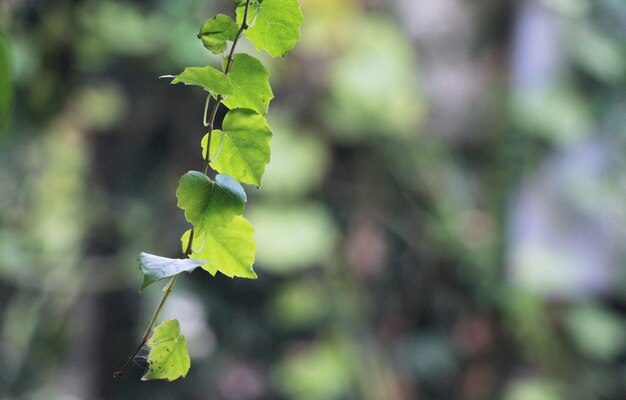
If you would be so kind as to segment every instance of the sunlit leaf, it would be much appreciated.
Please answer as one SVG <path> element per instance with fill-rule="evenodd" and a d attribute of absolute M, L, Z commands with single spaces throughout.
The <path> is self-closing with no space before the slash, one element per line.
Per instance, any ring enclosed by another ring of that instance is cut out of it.
<path fill-rule="evenodd" d="M 218 171 L 229 175 L 239 181 L 260 186 L 265 167 L 270 159 L 270 149 L 269 142 L 272 137 L 272 133 L 264 117 L 250 109 L 236 109 L 230 111 L 223 120 L 223 130 L 214 130 L 211 139 L 211 156 L 215 158 L 211 163 L 211 167 Z M 208 134 L 202 140 L 203 153 L 206 154 Z"/>
<path fill-rule="evenodd" d="M 170 77 L 174 78 L 171 83 L 174 84 L 182 82 L 186 85 L 193 85 L 202 87 L 207 91 L 213 94 L 226 96 L 231 94 L 235 89 L 229 78 L 223 73 L 212 67 L 209 66 L 205 67 L 187 67 L 181 74 L 174 76 L 167 75 L 162 77 Z"/>
<path fill-rule="evenodd" d="M 202 267 L 214 276 L 218 271 L 229 277 L 239 277 L 256 279 L 257 275 L 252 268 L 255 258 L 254 227 L 244 218 L 238 215 L 229 226 L 222 228 L 208 230 L 202 234 L 194 236 L 192 257 L 206 262 Z M 182 246 L 186 248 L 189 240 L 190 231 L 186 231 L 181 238 Z"/>
<path fill-rule="evenodd" d="M 206 20 L 200 29 L 198 37 L 202 42 L 205 48 L 216 54 L 223 52 L 227 46 L 227 41 L 233 41 L 235 38 L 239 29 L 236 23 L 229 17 L 223 14 L 219 14 L 213 18 Z"/>
<path fill-rule="evenodd" d="M 190 367 L 190 360 L 187 348 L 186 339 L 184 335 L 180 334 L 180 328 L 178 320 L 166 320 L 156 327 L 152 336 L 147 343 L 151 348 L 148 360 L 149 368 L 141 380 L 165 379 L 163 380 L 172 381 L 181 377 L 185 377 Z"/>
<path fill-rule="evenodd" d="M 153 283 L 165 278 L 169 278 L 182 272 L 190 272 L 204 263 L 203 261 L 188 259 L 173 259 L 154 255 L 142 252 L 138 258 L 140 269 L 144 276 L 144 278 L 140 290 L 144 290 L 145 288 Z"/>
<path fill-rule="evenodd" d="M 284 57 L 294 46 L 300 36 L 300 26 L 304 20 L 297 0 L 265 0 L 257 4 L 251 5 L 248 18 L 250 28 L 245 31 L 245 35 L 249 38 L 257 49 L 261 50 L 265 50 L 271 55 L 275 57 Z M 245 7 L 237 7 L 237 21 L 240 25 L 243 21 Z"/>
<path fill-rule="evenodd" d="M 185 218 L 195 227 L 197 232 L 203 232 L 209 229 L 224 227 L 231 223 L 234 217 L 241 214 L 247 199 L 243 188 L 230 176 L 222 174 L 217 175 L 214 181 L 204 174 L 196 171 L 190 171 L 181 177 L 176 193 L 178 200 L 178 206 L 185 211 Z"/>
<path fill-rule="evenodd" d="M 233 63 L 228 75 L 234 87 L 232 92 L 223 102 L 229 109 L 240 108 L 246 108 L 254 110 L 262 114 L 267 113 L 268 107 L 271 100 L 274 96 L 269 83 L 269 73 L 258 59 L 243 53 L 233 55 Z"/>

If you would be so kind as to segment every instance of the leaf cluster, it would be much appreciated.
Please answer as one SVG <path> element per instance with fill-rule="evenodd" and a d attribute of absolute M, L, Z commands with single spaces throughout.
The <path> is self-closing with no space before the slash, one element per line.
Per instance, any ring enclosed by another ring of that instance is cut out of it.
<path fill-rule="evenodd" d="M 208 51 L 223 56 L 222 71 L 210 66 L 185 68 L 179 75 L 168 75 L 172 84 L 182 83 L 203 88 L 208 93 L 207 104 L 212 100 L 213 107 L 207 123 L 205 109 L 205 125 L 209 129 L 201 141 L 202 157 L 205 162 L 204 172 L 189 171 L 180 178 L 176 193 L 178 204 L 192 228 L 181 235 L 182 250 L 188 259 L 174 259 L 141 253 L 138 260 L 144 277 L 141 290 L 162 279 L 173 279 L 182 272 L 190 272 L 199 267 L 214 275 L 218 272 L 230 277 L 258 278 L 252 267 L 255 257 L 254 227 L 242 215 L 247 199 L 242 183 L 260 186 L 265 169 L 270 160 L 270 141 L 273 134 L 266 120 L 269 104 L 274 96 L 269 83 L 269 73 L 258 59 L 248 54 L 234 52 L 237 43 L 241 36 L 247 37 L 258 50 L 264 50 L 273 57 L 283 57 L 292 49 L 299 38 L 303 17 L 297 0 L 235 0 L 236 20 L 222 13 L 204 22 L 197 36 Z M 143 378 L 173 380 L 186 375 L 190 365 L 185 339 L 176 320 L 169 320 L 157 326 L 147 344 L 152 348 L 148 359 L 149 370 Z M 214 129 L 213 120 L 220 103 L 229 109 L 219 129 Z M 210 168 L 217 173 L 213 179 L 207 173 Z M 229 42 L 233 42 L 229 52 L 225 54 Z M 165 298 L 171 288 L 171 280 Z"/>

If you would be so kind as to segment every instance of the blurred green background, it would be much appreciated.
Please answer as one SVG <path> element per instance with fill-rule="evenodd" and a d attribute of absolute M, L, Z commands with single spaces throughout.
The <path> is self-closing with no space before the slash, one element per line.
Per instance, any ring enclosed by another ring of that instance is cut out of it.
<path fill-rule="evenodd" d="M 0 399 L 189 399 L 406 400 L 431 399 L 577 400 L 626 399 L 626 2 L 622 0 L 341 0 L 300 0 L 305 17 L 300 43 L 284 60 L 272 60 L 245 42 L 240 49 L 262 59 L 268 67 L 276 97 L 268 114 L 274 133 L 272 158 L 261 190 L 248 186 L 250 200 L 245 214 L 256 228 L 258 281 L 234 280 L 197 271 L 179 281 L 161 318 L 178 317 L 193 357 L 190 375 L 173 383 L 139 381 L 146 363 L 140 358 L 123 379 L 111 378 L 135 347 L 161 295 L 156 285 L 139 296 L 140 275 L 135 258 L 141 250 L 175 258 L 180 255 L 179 237 L 187 228 L 174 194 L 180 174 L 201 167 L 203 90 L 169 84 L 157 76 L 181 72 L 185 66 L 219 65 L 195 37 L 201 23 L 219 12 L 233 15 L 232 0 L 164 0 L 0 0 L 0 206 Z"/>

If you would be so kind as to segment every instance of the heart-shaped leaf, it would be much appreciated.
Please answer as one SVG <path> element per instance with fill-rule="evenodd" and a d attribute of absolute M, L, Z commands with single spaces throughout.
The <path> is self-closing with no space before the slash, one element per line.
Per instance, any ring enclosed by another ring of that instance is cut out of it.
<path fill-rule="evenodd" d="M 190 367 L 190 358 L 188 352 L 185 336 L 180 333 L 180 328 L 178 320 L 166 320 L 156 327 L 152 336 L 147 343 L 151 348 L 148 358 L 148 370 L 142 378 L 142 380 L 146 380 L 161 379 L 169 381 L 175 380 L 181 377 L 185 377 Z"/>
<path fill-rule="evenodd" d="M 214 275 L 219 271 L 229 277 L 239 277 L 256 279 L 258 275 L 251 269 L 254 262 L 256 246 L 253 238 L 254 229 L 244 217 L 238 215 L 228 227 L 209 230 L 200 235 L 194 234 L 192 257 L 206 262 L 201 267 Z M 186 231 L 181 238 L 182 245 L 186 249 L 191 231 Z"/>
<path fill-rule="evenodd" d="M 270 148 L 269 143 L 272 137 L 272 133 L 264 117 L 253 110 L 245 109 L 237 109 L 229 111 L 223 122 L 223 130 L 214 130 L 211 136 L 211 151 L 214 159 L 211 163 L 211 167 L 220 172 L 231 176 L 238 181 L 259 186 L 267 164 L 270 160 Z M 206 155 L 208 136 L 206 134 L 201 143 L 205 157 Z"/>
<path fill-rule="evenodd" d="M 196 171 L 190 171 L 181 177 L 176 193 L 178 200 L 178 207 L 185 211 L 185 217 L 195 228 L 197 233 L 212 229 L 224 227 L 230 224 L 234 217 L 242 213 L 247 200 L 246 195 L 241 185 L 228 175 L 218 174 L 214 181 L 204 174 Z"/>
<path fill-rule="evenodd" d="M 223 14 L 219 14 L 213 18 L 206 20 L 200 29 L 198 37 L 203 43 L 204 47 L 215 54 L 223 52 L 227 46 L 227 41 L 233 41 L 237 34 L 239 28 L 235 22 L 229 17 Z"/>

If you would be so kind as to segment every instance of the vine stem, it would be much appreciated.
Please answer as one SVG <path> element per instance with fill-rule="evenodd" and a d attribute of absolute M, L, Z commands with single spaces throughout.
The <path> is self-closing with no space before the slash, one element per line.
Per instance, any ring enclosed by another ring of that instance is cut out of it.
<path fill-rule="evenodd" d="M 116 378 L 122 376 L 130 365 L 131 363 L 146 343 L 161 311 L 164 305 L 172 290 L 174 284 L 177 278 L 177 275 L 173 275 L 169 280 L 167 284 L 164 289 L 164 293 L 160 302 L 144 334 L 140 343 L 132 355 L 127 361 L 124 365 L 121 370 L 113 373 L 113 377 Z"/>
<path fill-rule="evenodd" d="M 204 173 L 206 175 L 210 167 L 211 158 L 211 154 L 210 150 L 211 146 L 212 131 L 213 131 L 215 117 L 218 109 L 223 99 L 224 96 L 218 95 L 212 107 L 208 122 L 204 125 L 208 128 L 207 149 L 205 158 Z M 245 5 L 244 14 L 241 27 L 239 29 L 235 37 L 227 58 L 226 66 L 223 73 L 226 75 L 230 72 L 234 58 L 234 52 L 237 44 L 245 30 L 249 28 L 248 19 L 249 11 L 251 0 L 247 0 Z M 207 105 L 209 100 L 207 99 Z"/>
<path fill-rule="evenodd" d="M 141 341 L 135 351 L 120 370 L 113 373 L 114 378 L 122 376 L 148 340 L 160 313 L 172 290 L 173 286 L 177 279 L 177 275 L 173 275 L 169 280 L 163 291 L 163 295 L 159 304 L 153 315 L 151 320 Z M 211 139 L 214 123 L 218 108 L 224 98 L 219 94 L 213 104 L 207 121 L 206 117 L 211 95 L 209 93 L 205 106 L 203 118 L 203 125 L 208 128 L 208 134 L 207 149 L 204 168 L 204 174 L 206 175 L 210 167 L 211 158 L 210 155 Z M 251 0 L 247 0 L 245 6 L 242 24 L 235 37 L 228 56 L 224 74 L 228 75 L 233 64 L 235 48 L 244 31 L 249 28 L 248 21 L 249 11 Z M 194 237 L 194 228 L 192 227 L 190 234 L 189 241 L 184 255 L 188 257 L 192 254 L 192 245 Z"/>

